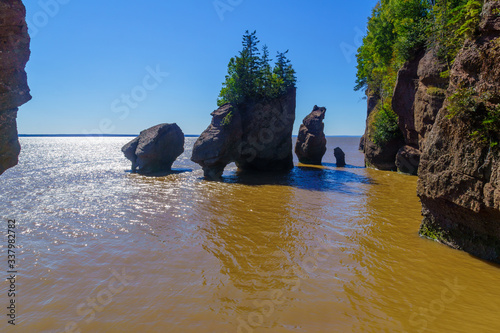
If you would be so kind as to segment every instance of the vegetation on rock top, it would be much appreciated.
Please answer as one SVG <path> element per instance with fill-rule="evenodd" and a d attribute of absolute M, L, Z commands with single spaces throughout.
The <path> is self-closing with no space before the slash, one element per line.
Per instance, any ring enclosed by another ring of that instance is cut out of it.
<path fill-rule="evenodd" d="M 269 55 L 268 47 L 264 45 L 261 54 L 258 48 L 259 41 L 256 35 L 256 31 L 249 33 L 247 29 L 244 35 L 242 44 L 243 48 L 236 57 L 231 58 L 228 65 L 228 74 L 227 74 L 218 98 L 218 107 L 227 103 L 231 103 L 236 106 L 251 100 L 273 99 L 285 95 L 289 88 L 295 87 L 296 80 L 295 71 L 292 66 L 290 61 L 285 55 L 289 52 L 278 52 L 274 66 L 275 67 L 271 67 L 272 60 Z"/>

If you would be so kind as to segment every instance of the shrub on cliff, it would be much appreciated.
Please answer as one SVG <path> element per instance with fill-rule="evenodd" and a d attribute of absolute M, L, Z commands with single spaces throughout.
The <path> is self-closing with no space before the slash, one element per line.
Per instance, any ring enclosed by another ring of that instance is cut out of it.
<path fill-rule="evenodd" d="M 450 119 L 457 118 L 461 119 L 469 125 L 469 134 L 474 140 L 489 144 L 492 148 L 498 146 L 500 141 L 500 104 L 491 102 L 499 97 L 494 98 L 491 94 L 479 94 L 472 88 L 459 87 L 448 99 L 448 113 L 447 117 Z"/>
<path fill-rule="evenodd" d="M 448 63 L 448 71 L 443 72 L 443 77 L 449 77 L 449 70 L 459 50 L 463 45 L 465 39 L 474 35 L 479 22 L 483 1 L 479 0 L 380 0 L 375 7 L 368 22 L 367 33 L 357 55 L 357 74 L 355 90 L 369 89 L 372 94 L 380 96 L 380 105 L 390 107 L 398 71 L 406 61 L 411 60 L 419 51 L 428 48 L 436 49 L 439 57 Z M 394 134 L 389 131 L 392 127 L 383 125 L 390 119 L 384 116 L 379 119 L 380 126 L 376 136 L 381 137 L 389 137 Z M 384 128 L 390 132 L 383 133 Z"/>
<path fill-rule="evenodd" d="M 466 38 L 473 35 L 479 22 L 483 1 L 476 0 L 381 0 L 376 5 L 368 22 L 367 33 L 357 55 L 357 76 L 355 90 L 369 89 L 376 93 L 384 99 L 391 97 L 396 78 L 395 74 L 405 62 L 413 57 L 418 49 L 429 47 L 437 47 L 440 56 L 451 64 Z"/>
<path fill-rule="evenodd" d="M 402 136 L 401 132 L 398 125 L 398 117 L 391 107 L 389 103 L 381 106 L 378 110 L 375 110 L 376 113 L 373 119 L 373 123 L 371 124 L 373 127 L 372 138 L 373 142 L 379 146 L 382 146 L 397 138 Z"/>
<path fill-rule="evenodd" d="M 256 30 L 252 33 L 246 31 L 242 41 L 243 48 L 239 55 L 230 59 L 228 66 L 228 73 L 221 89 L 217 103 L 219 107 L 226 103 L 230 103 L 237 105 L 252 99 L 270 99 L 278 97 L 286 93 L 289 88 L 295 87 L 296 79 L 295 72 L 290 62 L 285 55 L 289 52 L 278 52 L 275 64 L 273 68 L 271 66 L 268 48 L 264 45 L 261 55 L 257 46 L 260 42 L 256 36 Z"/>

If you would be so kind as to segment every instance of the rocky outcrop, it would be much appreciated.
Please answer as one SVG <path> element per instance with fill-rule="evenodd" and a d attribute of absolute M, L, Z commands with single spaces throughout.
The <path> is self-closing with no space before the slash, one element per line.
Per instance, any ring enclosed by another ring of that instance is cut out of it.
<path fill-rule="evenodd" d="M 376 117 L 380 109 L 381 100 L 379 96 L 373 93 L 369 90 L 367 90 L 367 118 L 365 134 L 363 136 L 363 149 L 365 157 L 365 162 L 366 166 L 382 170 L 396 171 L 395 157 L 400 148 L 405 144 L 402 136 L 398 136 L 381 145 L 376 143 L 373 138 L 373 133 L 375 129 L 373 125 Z"/>
<path fill-rule="evenodd" d="M 184 134 L 177 124 L 161 124 L 150 128 L 141 132 L 139 136 L 125 145 L 122 150 L 126 158 L 132 162 L 132 171 L 135 172 L 137 171 L 143 174 L 147 174 L 170 171 L 173 163 L 184 151 Z"/>
<path fill-rule="evenodd" d="M 449 82 L 446 63 L 439 59 L 435 49 L 429 49 L 419 62 L 417 73 L 419 79 L 413 107 L 414 115 L 414 129 L 418 136 L 417 141 L 411 144 L 411 146 L 421 151 L 424 143 L 435 122 L 437 114 L 443 105 L 445 99 L 445 95 Z"/>
<path fill-rule="evenodd" d="M 364 151 L 365 145 L 365 135 L 363 135 L 360 139 L 358 150 L 360 151 Z"/>
<path fill-rule="evenodd" d="M 295 152 L 300 162 L 299 163 L 320 165 L 323 157 L 326 152 L 326 137 L 324 133 L 324 125 L 323 121 L 325 117 L 326 109 L 325 107 L 319 107 L 315 105 L 312 112 L 304 118 L 303 122 L 300 127 L 298 136 L 295 148 Z"/>
<path fill-rule="evenodd" d="M 384 144 L 383 146 L 377 144 L 370 139 L 366 139 L 365 144 L 364 150 L 365 156 L 365 163 L 367 167 L 371 167 L 379 170 L 392 171 L 396 171 L 397 169 L 395 161 L 396 160 L 396 156 L 401 147 L 404 146 L 404 141 L 402 137 L 397 137 Z"/>
<path fill-rule="evenodd" d="M 26 12 L 23 3 L 19 0 L 5 0 L 0 2 L 0 175 L 7 169 L 16 165 L 18 161 L 18 157 L 20 150 L 20 146 L 18 141 L 16 120 L 18 107 L 25 103 L 31 99 L 27 82 L 27 78 L 24 68 L 30 56 L 29 45 L 30 41 L 25 20 Z"/>
<path fill-rule="evenodd" d="M 392 100 L 392 108 L 398 116 L 399 127 L 405 139 L 405 144 L 411 146 L 418 148 L 418 134 L 415 128 L 415 114 L 414 105 L 419 77 L 417 73 L 420 61 L 423 55 L 420 51 L 417 56 L 413 60 L 406 62 L 400 70 L 399 70 L 395 87 Z"/>
<path fill-rule="evenodd" d="M 192 161 L 199 164 L 203 167 L 205 178 L 210 179 L 219 179 L 226 165 L 234 161 L 239 169 L 245 171 L 281 171 L 293 169 L 292 140 L 292 131 L 295 118 L 296 96 L 296 89 L 292 88 L 284 95 L 271 101 L 252 101 L 236 106 L 229 104 L 224 105 L 212 113 L 213 118 L 210 125 L 197 140 L 193 148 Z"/>
<path fill-rule="evenodd" d="M 396 156 L 396 167 L 400 172 L 412 175 L 416 175 L 417 173 L 420 161 L 420 156 L 421 154 L 419 150 L 411 146 L 406 145 L 399 150 Z"/>
<path fill-rule="evenodd" d="M 345 167 L 346 165 L 345 158 L 345 154 L 341 148 L 340 147 L 336 147 L 334 150 L 334 155 L 336 159 L 336 166 L 339 167 Z"/>
<path fill-rule="evenodd" d="M 393 110 L 397 113 L 399 121 L 399 127 L 405 139 L 405 146 L 400 149 L 396 156 L 396 166 L 399 172 L 417 175 L 421 151 L 424 142 L 435 121 L 437 113 L 443 105 L 446 89 L 448 85 L 448 79 L 443 74 L 446 70 L 446 64 L 438 58 L 435 49 L 431 48 L 425 53 L 419 52 L 415 59 L 406 63 L 399 71 L 392 101 Z"/>
<path fill-rule="evenodd" d="M 201 165 L 205 173 L 205 178 L 215 180 L 221 177 L 227 164 L 237 160 L 239 157 L 239 151 L 238 149 L 241 144 L 241 140 L 243 133 L 242 122 L 240 113 L 232 104 L 225 104 L 211 114 L 212 118 L 210 126 L 201 135 L 196 142 L 193 149 L 192 161 Z"/>
<path fill-rule="evenodd" d="M 376 101 L 377 96 L 368 96 L 368 108 L 367 129 L 364 136 L 363 146 L 367 165 L 382 170 L 395 170 L 417 176 L 422 146 L 435 121 L 437 114 L 444 102 L 446 89 L 448 85 L 448 79 L 445 74 L 446 66 L 437 56 L 436 52 L 433 48 L 425 52 L 417 52 L 414 59 L 405 63 L 399 71 L 392 99 L 392 108 L 398 116 L 398 124 L 403 138 L 395 138 L 383 145 L 376 145 L 371 138 L 372 130 L 371 125 L 378 110 L 380 101 Z"/>
<path fill-rule="evenodd" d="M 500 18 L 498 14 L 500 7 L 500 1 L 485 1 L 478 35 L 474 40 L 469 40 L 457 56 L 451 70 L 450 85 L 446 95 L 450 97 L 438 114 L 435 123 L 423 144 L 423 152 L 421 157 L 418 186 L 418 194 L 422 203 L 423 220 L 420 231 L 421 234 L 485 259 L 500 263 L 500 146 L 489 143 L 500 142 L 500 116 L 493 117 L 490 126 L 495 126 L 492 131 L 483 126 L 489 109 L 490 116 L 495 114 L 492 110 L 499 110 L 500 98 Z M 455 108 L 453 100 L 457 101 L 459 106 L 468 105 L 451 113 L 450 109 Z"/>

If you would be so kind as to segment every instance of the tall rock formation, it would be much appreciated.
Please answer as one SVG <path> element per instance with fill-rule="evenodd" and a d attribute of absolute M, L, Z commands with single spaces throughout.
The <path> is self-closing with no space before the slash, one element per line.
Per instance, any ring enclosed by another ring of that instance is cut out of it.
<path fill-rule="evenodd" d="M 240 170 L 267 171 L 281 171 L 293 169 L 292 140 L 293 125 L 295 118 L 296 96 L 296 88 L 291 88 L 285 95 L 270 101 L 252 101 L 236 106 L 227 103 L 211 114 L 213 118 L 210 126 L 203 132 L 194 145 L 191 161 L 200 164 L 203 168 L 206 179 L 219 179 L 226 165 L 234 161 Z"/>
<path fill-rule="evenodd" d="M 31 99 L 27 82 L 27 76 L 24 69 L 30 55 L 29 45 L 30 41 L 25 20 L 26 12 L 24 5 L 20 0 L 2 0 L 0 3 L 0 175 L 7 169 L 16 165 L 18 161 L 18 157 L 20 150 L 20 145 L 18 140 L 16 119 L 17 115 L 18 107 L 25 103 Z"/>
<path fill-rule="evenodd" d="M 399 71 L 391 106 L 398 116 L 399 126 L 405 140 L 405 145 L 396 153 L 396 167 L 401 172 L 416 175 L 419 167 L 421 150 L 427 135 L 435 122 L 436 116 L 443 104 L 448 83 L 448 79 L 443 74 L 446 70 L 446 64 L 438 58 L 435 49 L 431 48 L 426 53 L 420 52 L 412 61 L 408 61 Z"/>
<path fill-rule="evenodd" d="M 422 211 L 424 218 L 420 229 L 421 234 L 485 259 L 500 263 L 500 146 L 493 143 L 500 142 L 500 18 L 500 1 L 489 0 L 485 2 L 478 34 L 474 39 L 468 40 L 456 58 L 451 71 L 450 84 L 446 94 L 448 98 L 438 114 L 435 123 L 423 144 L 423 151 L 420 163 L 418 193 L 423 206 Z"/>
<path fill-rule="evenodd" d="M 313 164 L 320 165 L 323 157 L 326 152 L 326 137 L 324 133 L 324 125 L 323 121 L 325 117 L 326 109 L 325 107 L 319 107 L 315 105 L 312 112 L 304 118 L 303 122 L 300 127 L 298 136 L 295 148 L 295 152 L 300 162 L 306 164 Z"/>

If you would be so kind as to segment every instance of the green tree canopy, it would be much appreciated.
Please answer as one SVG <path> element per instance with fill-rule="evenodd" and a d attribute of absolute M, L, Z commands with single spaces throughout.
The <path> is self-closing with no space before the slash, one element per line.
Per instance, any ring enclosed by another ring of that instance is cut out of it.
<path fill-rule="evenodd" d="M 227 74 L 218 98 L 218 105 L 221 106 L 226 103 L 240 104 L 252 99 L 266 99 L 275 98 L 285 94 L 288 89 L 295 86 L 296 80 L 295 72 L 291 64 L 290 60 L 286 58 L 287 51 L 283 53 L 278 52 L 277 60 L 273 69 L 270 64 L 272 60 L 269 56 L 269 52 L 268 48 L 265 44 L 262 49 L 262 56 L 257 46 L 260 42 L 256 36 L 256 30 L 250 34 L 248 30 L 244 33 L 242 44 L 243 48 L 236 57 L 231 58 L 228 65 L 228 74 Z"/>
<path fill-rule="evenodd" d="M 369 89 L 383 98 L 391 98 L 397 72 L 406 61 L 411 59 L 419 49 L 424 49 L 428 47 L 435 47 L 442 59 L 451 64 L 465 39 L 473 34 L 478 24 L 483 2 L 482 0 L 380 0 L 373 10 L 368 22 L 367 33 L 357 55 L 357 76 L 355 90 Z"/>

